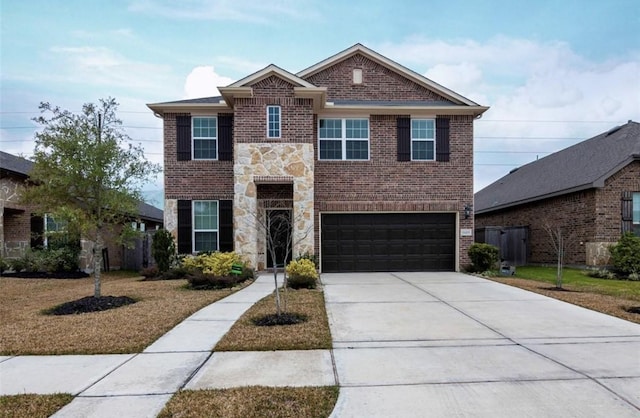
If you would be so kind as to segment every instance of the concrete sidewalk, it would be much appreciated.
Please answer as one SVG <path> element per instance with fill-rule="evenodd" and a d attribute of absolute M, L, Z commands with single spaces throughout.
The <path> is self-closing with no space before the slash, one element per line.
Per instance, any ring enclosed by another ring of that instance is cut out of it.
<path fill-rule="evenodd" d="M 0 395 L 31 393 L 43 394 L 58 393 L 70 393 L 76 396 L 72 402 L 52 416 L 56 417 L 156 417 L 173 394 L 182 388 L 199 389 L 254 385 L 285 386 L 315 386 L 336 384 L 330 352 L 326 350 L 267 352 L 211 352 L 214 346 L 240 316 L 256 302 L 274 291 L 273 277 L 264 275 L 248 287 L 202 309 L 189 317 L 140 353 L 136 354 L 112 355 L 28 356 L 0 357 Z"/>
<path fill-rule="evenodd" d="M 640 325 L 602 314 L 522 290 L 472 276 L 453 273 L 374 273 L 370 274 L 323 274 L 327 307 L 334 343 L 334 354 L 341 391 L 333 417 L 451 417 L 565 417 L 636 417 L 640 416 Z"/>

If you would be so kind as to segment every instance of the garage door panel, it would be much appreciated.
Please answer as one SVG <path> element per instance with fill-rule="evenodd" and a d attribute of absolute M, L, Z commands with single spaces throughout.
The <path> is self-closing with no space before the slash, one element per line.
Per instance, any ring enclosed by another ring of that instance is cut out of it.
<path fill-rule="evenodd" d="M 456 235 L 455 230 L 455 214 L 429 213 L 388 213 L 384 214 L 322 214 L 322 268 L 324 272 L 339 271 L 452 271 L 455 266 Z"/>

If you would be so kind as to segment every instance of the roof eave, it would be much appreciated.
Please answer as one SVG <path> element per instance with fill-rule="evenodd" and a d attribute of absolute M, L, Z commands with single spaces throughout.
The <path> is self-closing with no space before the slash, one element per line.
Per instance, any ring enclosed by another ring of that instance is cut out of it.
<path fill-rule="evenodd" d="M 567 189 L 562 190 L 547 194 L 539 196 L 503 204 L 494 206 L 484 209 L 476 210 L 474 214 L 484 214 L 506 209 L 525 204 L 539 201 L 572 193 L 591 189 L 599 187 L 593 183 L 588 183 L 586 184 Z"/>
<path fill-rule="evenodd" d="M 451 106 L 414 106 L 416 105 L 408 106 L 360 105 L 336 105 L 332 103 L 326 103 L 322 109 L 322 113 L 331 114 L 363 114 L 363 113 L 375 115 L 470 115 L 476 117 L 487 111 L 490 107 L 482 106 L 463 106 L 459 105 Z"/>
<path fill-rule="evenodd" d="M 167 113 L 178 113 L 201 112 L 205 111 L 220 112 L 229 112 L 233 110 L 225 101 L 220 103 L 155 103 L 147 104 L 147 107 L 151 109 L 156 115 L 162 116 Z"/>

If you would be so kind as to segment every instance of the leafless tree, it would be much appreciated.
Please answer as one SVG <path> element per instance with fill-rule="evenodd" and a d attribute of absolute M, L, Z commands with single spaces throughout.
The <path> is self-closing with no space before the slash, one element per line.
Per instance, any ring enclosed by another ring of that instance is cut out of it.
<path fill-rule="evenodd" d="M 311 225 L 305 230 L 296 230 L 296 225 L 298 225 L 305 215 L 302 209 L 296 211 L 289 205 L 282 208 L 274 210 L 275 213 L 268 213 L 271 211 L 266 209 L 264 204 L 253 217 L 259 235 L 262 234 L 265 238 L 265 243 L 267 250 L 267 257 L 271 257 L 275 290 L 276 312 L 278 316 L 287 311 L 286 300 L 287 283 L 286 268 L 283 272 L 284 275 L 283 284 L 285 294 L 282 298 L 278 284 L 278 267 L 277 262 L 279 254 L 286 261 L 292 253 L 294 248 L 308 237 L 312 229 Z"/>
<path fill-rule="evenodd" d="M 549 244 L 553 249 L 556 260 L 557 267 L 556 280 L 556 288 L 561 289 L 563 288 L 563 271 L 565 256 L 568 251 L 575 243 L 575 233 L 567 230 L 568 229 L 559 224 L 547 220 L 543 222 L 542 228 L 547 234 Z"/>

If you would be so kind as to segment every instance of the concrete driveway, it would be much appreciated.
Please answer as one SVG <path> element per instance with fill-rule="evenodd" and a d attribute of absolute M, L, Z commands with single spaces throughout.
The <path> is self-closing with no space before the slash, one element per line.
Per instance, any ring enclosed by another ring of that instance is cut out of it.
<path fill-rule="evenodd" d="M 640 417 L 640 325 L 595 312 L 529 292 L 472 276 L 455 273 L 365 273 L 359 274 L 322 274 L 328 313 L 333 338 L 335 366 L 341 390 L 333 417 L 582 417 Z"/>

